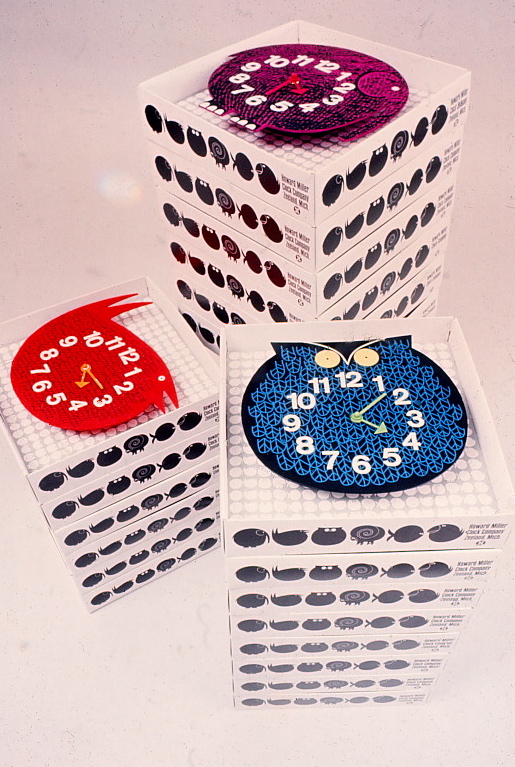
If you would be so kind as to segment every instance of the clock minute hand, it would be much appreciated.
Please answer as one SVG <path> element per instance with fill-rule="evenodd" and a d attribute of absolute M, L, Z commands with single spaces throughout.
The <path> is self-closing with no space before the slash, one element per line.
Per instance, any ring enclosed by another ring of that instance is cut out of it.
<path fill-rule="evenodd" d="M 350 419 L 353 423 L 366 424 L 374 428 L 376 434 L 386 433 L 388 430 L 385 423 L 376 424 L 369 421 L 364 418 L 362 415 L 384 398 L 388 394 L 384 392 L 361 410 L 353 413 L 350 415 Z"/>
<path fill-rule="evenodd" d="M 266 93 L 266 95 L 270 95 L 274 93 L 282 88 L 287 85 L 294 85 L 295 89 L 292 91 L 298 94 L 306 93 L 307 89 L 302 88 L 300 85 L 300 79 L 298 74 L 292 73 L 287 79 L 276 86 L 270 89 Z"/>
<path fill-rule="evenodd" d="M 377 397 L 370 403 L 361 410 L 354 413 L 352 414 L 355 416 L 361 416 L 374 406 L 380 401 L 387 396 L 387 392 L 384 392 Z"/>
<path fill-rule="evenodd" d="M 81 365 L 82 378 L 80 382 L 76 381 L 75 383 L 81 388 L 89 384 L 89 382 L 84 380 L 87 373 L 89 375 L 99 388 L 103 389 L 104 388 L 100 381 L 98 380 L 92 372 L 91 367 L 88 363 L 83 363 L 85 364 Z"/>

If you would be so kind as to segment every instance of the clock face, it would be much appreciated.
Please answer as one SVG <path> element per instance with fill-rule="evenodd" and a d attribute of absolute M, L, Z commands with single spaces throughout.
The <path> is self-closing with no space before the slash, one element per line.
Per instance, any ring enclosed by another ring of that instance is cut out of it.
<path fill-rule="evenodd" d="M 110 428 L 137 416 L 153 403 L 165 412 L 164 393 L 168 394 L 174 405 L 179 406 L 173 380 L 164 362 L 152 348 L 128 329 L 111 319 L 118 314 L 148 304 L 144 301 L 113 306 L 118 302 L 131 297 L 132 294 L 112 298 L 85 305 L 59 316 L 41 327 L 25 340 L 12 362 L 11 381 L 15 392 L 26 409 L 39 419 L 54 426 L 78 431 Z"/>
<path fill-rule="evenodd" d="M 412 348 L 410 335 L 373 341 L 345 343 L 292 343 L 272 344 L 276 354 L 259 368 L 248 384 L 242 402 L 242 422 L 246 437 L 254 453 L 273 472 L 308 487 L 342 493 L 381 493 L 408 489 L 433 479 L 454 464 L 466 445 L 467 419 L 464 403 L 454 383 L 434 361 Z"/>
<path fill-rule="evenodd" d="M 312 133 L 338 130 L 341 139 L 355 139 L 377 129 L 391 120 L 404 106 L 408 97 L 408 86 L 403 77 L 387 63 L 360 52 L 328 46 L 298 43 L 254 48 L 233 55 L 212 74 L 208 83 L 211 99 L 203 103 L 203 107 L 217 114 L 229 116 L 232 121 L 251 130 L 266 129 L 290 133 Z"/>

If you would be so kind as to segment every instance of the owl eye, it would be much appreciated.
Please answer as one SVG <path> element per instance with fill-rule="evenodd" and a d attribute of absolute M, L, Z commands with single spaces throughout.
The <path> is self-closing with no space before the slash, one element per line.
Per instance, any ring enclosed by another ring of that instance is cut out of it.
<path fill-rule="evenodd" d="M 379 362 L 380 358 L 379 354 L 374 349 L 366 348 L 360 348 L 354 353 L 353 357 L 356 364 L 367 367 L 370 367 L 375 365 Z"/>
<path fill-rule="evenodd" d="M 314 360 L 317 365 L 323 368 L 333 368 L 340 364 L 341 360 L 341 356 L 335 350 L 329 349 L 322 349 L 315 355 Z"/>

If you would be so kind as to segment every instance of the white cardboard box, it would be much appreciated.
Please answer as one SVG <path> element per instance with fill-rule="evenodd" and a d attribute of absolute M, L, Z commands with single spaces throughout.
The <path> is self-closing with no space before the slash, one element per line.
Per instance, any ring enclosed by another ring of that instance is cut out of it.
<path fill-rule="evenodd" d="M 20 476 L 24 474 L 45 514 L 49 526 L 56 531 L 56 543 L 62 551 L 67 549 L 66 538 L 71 535 L 75 545 L 90 537 L 102 539 L 110 530 L 124 525 L 131 519 L 146 517 L 154 510 L 159 491 L 156 487 L 166 476 L 167 487 L 161 498 L 188 497 L 205 483 L 216 481 L 218 473 L 218 410 L 217 367 L 211 355 L 192 335 L 174 306 L 149 280 L 143 278 L 117 285 L 5 323 L 0 326 L 0 411 L 3 427 L 20 467 Z M 35 417 L 24 408 L 14 392 L 10 378 L 11 361 L 23 340 L 42 325 L 65 312 L 95 301 L 134 293 L 151 303 L 121 314 L 116 321 L 131 329 L 154 348 L 172 373 L 178 393 L 179 408 L 167 402 L 164 414 L 153 405 L 131 421 L 106 430 L 77 432 L 48 425 Z M 140 574 L 138 585 L 150 579 Z"/>
<path fill-rule="evenodd" d="M 496 549 L 503 545 L 513 522 L 514 496 L 491 416 L 479 380 L 457 321 L 451 318 L 420 319 L 292 324 L 228 327 L 222 343 L 222 411 L 228 414 L 222 425 L 222 443 L 228 446 L 221 459 L 222 491 L 222 515 L 227 559 L 247 557 L 250 563 L 259 566 L 258 557 L 278 556 L 270 570 L 281 565 L 280 558 L 298 551 L 313 552 L 313 536 L 319 528 L 342 529 L 331 552 L 357 552 L 363 549 L 362 537 L 353 529 L 368 525 L 378 530 L 366 552 L 426 548 L 426 557 L 440 559 L 432 549 L 442 549 L 443 537 L 447 547 L 480 550 L 462 553 L 470 559 L 481 558 L 480 547 Z M 241 398 L 250 378 L 265 359 L 273 356 L 272 341 L 331 341 L 386 337 L 398 334 L 412 334 L 414 347 L 432 356 L 461 389 L 468 410 L 470 430 L 466 447 L 455 466 L 432 481 L 408 491 L 374 496 L 348 496 L 305 488 L 276 475 L 261 464 L 246 442 L 241 424 Z M 296 538 L 295 545 L 280 546 L 277 533 L 292 531 L 306 531 Z M 417 534 L 404 536 L 403 529 L 413 524 Z M 257 530 L 265 533 L 253 536 L 242 532 Z M 241 587 L 236 578 L 231 587 Z M 329 552 L 325 543 L 319 551 Z M 460 574 L 454 570 L 453 578 Z"/>
<path fill-rule="evenodd" d="M 214 248 L 224 236 L 229 236 L 240 246 L 240 250 L 253 249 L 262 256 L 271 250 L 309 273 L 318 272 L 346 253 L 358 241 L 389 221 L 396 214 L 431 192 L 434 186 L 449 185 L 450 179 L 456 177 L 462 141 L 462 130 L 451 132 L 433 146 L 429 147 L 410 162 L 399 165 L 391 175 L 316 226 L 309 226 L 269 206 L 264 208 L 261 201 L 249 196 L 244 197 L 240 190 L 225 183 L 224 178 L 214 175 L 200 181 L 199 170 L 185 165 L 189 173 L 176 167 L 182 158 L 158 156 L 160 163 L 166 162 L 172 176 L 181 180 L 183 187 L 161 178 L 158 197 L 161 207 L 167 202 L 163 191 L 173 195 L 169 202 L 176 209 L 177 233 L 198 238 L 195 244 Z M 184 178 L 189 178 L 191 183 L 185 184 Z M 191 194 L 183 191 L 192 187 Z M 194 193 L 197 188 L 202 196 Z"/>
<path fill-rule="evenodd" d="M 464 122 L 466 116 L 470 78 L 464 69 L 301 21 L 293 21 L 214 52 L 142 83 L 139 92 L 146 136 L 176 154 L 199 163 L 210 173 L 217 168 L 226 174 L 227 181 L 272 204 L 292 216 L 312 224 L 317 224 L 389 175 L 403 162 L 408 162 L 438 138 Z M 206 85 L 210 73 L 232 53 L 253 47 L 286 42 L 301 42 L 325 44 L 358 50 L 386 61 L 400 71 L 410 87 L 410 99 L 399 115 L 385 127 L 357 141 L 347 144 L 334 137 L 284 139 L 247 131 L 199 107 L 206 97 Z M 327 198 L 327 187 L 343 179 L 345 188 L 337 199 Z M 268 193 L 262 183 L 266 177 L 273 180 Z"/>

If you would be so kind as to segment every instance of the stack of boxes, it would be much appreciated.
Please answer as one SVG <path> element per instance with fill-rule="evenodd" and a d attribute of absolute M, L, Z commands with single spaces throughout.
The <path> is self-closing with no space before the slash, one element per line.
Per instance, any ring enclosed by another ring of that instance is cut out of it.
<path fill-rule="evenodd" d="M 146 279 L 129 282 L 4 324 L 0 328 L 0 410 L 3 426 L 24 473 L 45 516 L 48 526 L 78 589 L 90 611 L 110 602 L 215 547 L 219 541 L 219 494 L 218 375 L 211 354 L 191 335 L 172 304 Z M 51 426 L 35 418 L 22 405 L 11 386 L 10 365 L 22 341 L 43 324 L 71 309 L 102 299 L 133 294 L 152 303 L 120 314 L 116 319 L 153 347 L 173 375 L 178 394 L 179 408 L 168 403 L 165 414 L 153 406 L 133 420 L 107 430 L 76 432 Z"/>
<path fill-rule="evenodd" d="M 204 57 L 141 84 L 140 101 L 150 153 L 152 173 L 158 188 L 158 208 L 170 266 L 170 291 L 191 326 L 208 346 L 217 350 L 220 327 L 227 324 L 393 317 L 434 312 L 447 242 L 468 99 L 469 74 L 462 69 L 302 22 L 292 22 Z M 348 144 L 335 136 L 283 136 L 249 131 L 201 107 L 208 97 L 206 86 L 210 73 L 233 52 L 257 46 L 288 42 L 322 43 L 361 51 L 392 64 L 406 79 L 411 90 L 407 105 L 393 121 L 374 133 Z"/>
<path fill-rule="evenodd" d="M 404 491 L 371 495 L 345 495 L 304 487 L 274 474 L 255 456 L 246 439 L 241 418 L 241 399 L 252 376 L 274 353 L 270 343 L 342 341 L 339 323 L 261 326 L 259 335 L 250 327 L 228 327 L 222 347 L 223 382 L 220 407 L 228 413 L 222 429 L 222 522 L 227 574 L 235 705 L 239 707 L 300 706 L 316 707 L 408 703 L 425 701 L 480 596 L 513 523 L 514 496 L 486 402 L 457 322 L 449 319 L 412 319 L 345 322 L 345 341 L 412 334 L 414 348 L 431 357 L 459 386 L 468 409 L 469 429 L 465 451 L 452 467 L 431 481 Z"/>

